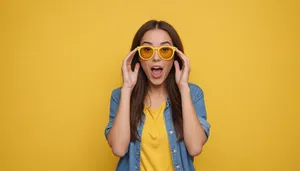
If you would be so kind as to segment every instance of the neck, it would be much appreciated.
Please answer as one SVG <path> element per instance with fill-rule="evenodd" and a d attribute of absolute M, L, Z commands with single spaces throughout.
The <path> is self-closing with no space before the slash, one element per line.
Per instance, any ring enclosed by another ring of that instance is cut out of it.
<path fill-rule="evenodd" d="M 164 96 L 166 95 L 166 91 L 164 83 L 163 83 L 160 85 L 153 85 L 150 81 L 149 83 L 149 89 L 148 94 L 151 96 L 159 96 L 163 95 Z"/>
<path fill-rule="evenodd" d="M 144 103 L 150 108 L 155 108 L 159 107 L 160 104 L 165 100 L 167 96 L 167 92 L 165 88 L 165 84 L 164 83 L 160 85 L 154 85 L 150 82 L 149 81 L 148 88 L 149 88 L 147 93 L 147 97 L 145 99 Z"/>

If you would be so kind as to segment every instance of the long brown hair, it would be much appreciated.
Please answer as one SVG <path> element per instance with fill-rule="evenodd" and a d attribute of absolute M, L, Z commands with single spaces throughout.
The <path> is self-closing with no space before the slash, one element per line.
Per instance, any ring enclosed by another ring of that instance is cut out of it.
<path fill-rule="evenodd" d="M 141 121 L 144 107 L 144 100 L 146 97 L 148 89 L 148 79 L 141 67 L 138 74 L 137 82 L 133 90 L 131 95 L 130 108 L 130 115 L 131 141 L 141 140 L 139 136 L 138 138 L 137 129 L 138 125 Z M 171 113 L 173 124 L 175 128 L 176 134 L 179 140 L 183 140 L 183 126 L 182 111 L 181 98 L 179 90 L 175 80 L 175 69 L 174 65 L 173 65 L 168 76 L 167 76 L 165 84 L 167 92 L 168 97 L 171 103 Z M 170 36 L 173 43 L 173 46 L 177 47 L 180 51 L 184 52 L 182 43 L 178 34 L 174 28 L 168 23 L 164 21 L 150 20 L 141 26 L 135 35 L 132 43 L 131 50 L 132 50 L 139 46 L 142 38 L 147 31 L 154 29 L 161 29 L 166 31 Z M 132 61 L 131 68 L 134 69 L 135 64 L 139 62 L 139 55 L 140 54 L 136 53 Z M 177 56 L 175 52 L 174 59 L 179 62 L 180 67 L 182 67 L 182 63 L 178 56 Z"/>

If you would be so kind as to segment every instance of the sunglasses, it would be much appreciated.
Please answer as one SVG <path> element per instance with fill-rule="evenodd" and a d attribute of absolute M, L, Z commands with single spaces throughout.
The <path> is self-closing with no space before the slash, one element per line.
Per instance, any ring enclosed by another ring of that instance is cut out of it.
<path fill-rule="evenodd" d="M 155 50 L 157 50 L 159 55 L 161 59 L 165 60 L 169 60 L 173 58 L 175 51 L 176 47 L 172 46 L 163 46 L 159 47 L 145 46 L 139 46 L 137 47 L 139 55 L 143 60 L 149 60 L 154 56 Z"/>

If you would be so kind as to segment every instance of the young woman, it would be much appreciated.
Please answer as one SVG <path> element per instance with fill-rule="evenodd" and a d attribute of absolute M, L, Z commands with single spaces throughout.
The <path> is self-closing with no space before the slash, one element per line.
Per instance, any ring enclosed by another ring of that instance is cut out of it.
<path fill-rule="evenodd" d="M 184 55 L 183 46 L 179 36 L 174 28 L 166 22 L 162 21 L 151 20 L 142 25 L 137 32 L 132 42 L 131 51 L 124 60 L 122 68 L 123 82 L 123 86 L 112 91 L 110 103 L 110 118 L 105 130 L 105 135 L 111 148 L 113 153 L 120 158 L 116 171 L 171 171 L 176 170 L 187 171 L 191 171 L 195 170 L 193 163 L 194 156 L 199 155 L 209 135 L 210 129 L 210 125 L 207 121 L 203 92 L 198 85 L 188 82 L 190 70 L 190 60 Z"/>

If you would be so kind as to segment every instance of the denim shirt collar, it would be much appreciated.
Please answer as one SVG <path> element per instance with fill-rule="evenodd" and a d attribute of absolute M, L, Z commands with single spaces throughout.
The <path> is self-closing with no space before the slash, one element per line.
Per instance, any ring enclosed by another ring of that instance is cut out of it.
<path fill-rule="evenodd" d="M 167 97 L 166 102 L 166 108 L 168 108 L 171 104 L 171 99 L 170 101 L 169 97 Z"/>

